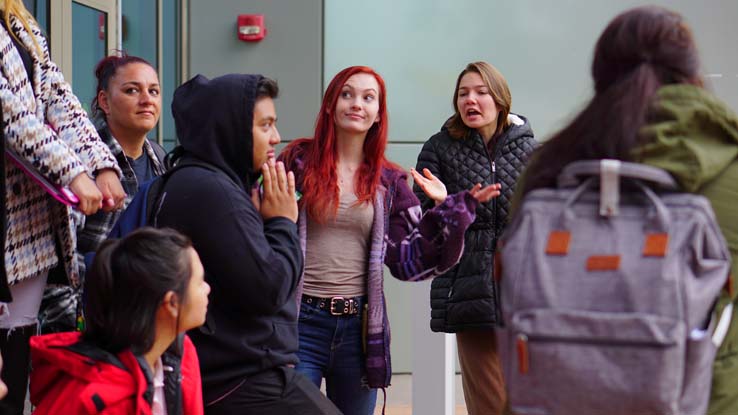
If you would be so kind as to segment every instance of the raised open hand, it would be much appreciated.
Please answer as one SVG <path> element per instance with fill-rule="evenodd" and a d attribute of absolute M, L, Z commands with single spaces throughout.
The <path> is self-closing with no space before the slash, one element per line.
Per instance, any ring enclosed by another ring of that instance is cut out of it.
<path fill-rule="evenodd" d="M 283 162 L 275 162 L 272 157 L 262 166 L 263 182 L 263 194 L 261 198 L 259 209 L 264 220 L 279 216 L 285 217 L 297 223 L 298 213 L 297 201 L 295 193 L 295 178 L 293 172 L 286 172 Z"/>
<path fill-rule="evenodd" d="M 425 168 L 423 170 L 423 175 L 411 167 L 410 172 L 415 182 L 430 199 L 434 200 L 436 205 L 441 204 L 446 198 L 448 194 L 445 186 L 443 182 L 431 173 L 429 169 Z"/>
<path fill-rule="evenodd" d="M 501 184 L 497 183 L 482 187 L 480 183 L 476 183 L 470 190 L 471 195 L 481 203 L 484 203 L 500 195 Z"/>

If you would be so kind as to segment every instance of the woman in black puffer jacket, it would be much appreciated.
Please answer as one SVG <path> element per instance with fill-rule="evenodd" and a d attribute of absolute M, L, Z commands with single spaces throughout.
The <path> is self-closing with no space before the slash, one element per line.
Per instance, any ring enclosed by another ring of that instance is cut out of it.
<path fill-rule="evenodd" d="M 456 333 L 465 398 L 470 414 L 500 414 L 505 402 L 504 385 L 497 355 L 494 328 L 500 320 L 497 285 L 493 278 L 494 257 L 497 240 L 505 225 L 517 179 L 536 144 L 530 124 L 524 117 L 510 113 L 511 96 L 505 79 L 493 66 L 483 61 L 468 64 L 458 77 L 453 98 L 454 114 L 444 125 L 442 129 L 425 143 L 418 158 L 417 169 L 428 177 L 437 176 L 446 186 L 449 195 L 478 184 L 500 184 L 500 196 L 480 205 L 476 210 L 477 218 L 465 233 L 465 248 L 459 264 L 433 281 L 431 292 L 431 330 Z M 430 200 L 416 184 L 415 191 L 425 211 L 440 201 Z"/>

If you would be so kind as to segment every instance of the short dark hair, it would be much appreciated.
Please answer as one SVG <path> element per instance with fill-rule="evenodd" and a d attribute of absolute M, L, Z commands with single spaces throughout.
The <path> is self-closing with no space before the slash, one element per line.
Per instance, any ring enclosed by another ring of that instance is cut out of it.
<path fill-rule="evenodd" d="M 105 241 L 98 250 L 93 265 L 86 278 L 85 287 L 86 302 L 84 307 L 86 319 L 84 339 L 111 353 L 118 353 L 130 347 L 134 353 L 142 354 L 152 348 L 155 337 L 155 322 L 157 309 L 167 292 L 172 291 L 183 301 L 186 297 L 186 292 L 192 272 L 188 248 L 193 247 L 190 239 L 174 230 L 145 227 L 132 232 L 123 239 Z"/>
<path fill-rule="evenodd" d="M 115 51 L 113 55 L 107 56 L 100 60 L 96 66 L 94 71 L 97 81 L 96 92 L 91 104 L 92 113 L 92 117 L 105 120 L 106 118 L 105 113 L 100 109 L 97 97 L 100 91 L 107 90 L 111 78 L 117 73 L 118 69 L 132 63 L 143 63 L 155 69 L 151 63 L 141 57 L 129 55 L 124 51 Z"/>
<path fill-rule="evenodd" d="M 256 100 L 266 97 L 274 99 L 278 97 L 279 91 L 279 87 L 276 81 L 266 77 L 262 77 L 257 83 Z"/>

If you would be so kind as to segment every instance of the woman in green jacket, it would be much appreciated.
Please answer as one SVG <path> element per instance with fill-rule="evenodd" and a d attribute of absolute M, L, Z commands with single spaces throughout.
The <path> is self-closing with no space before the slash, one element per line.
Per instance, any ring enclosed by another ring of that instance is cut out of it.
<path fill-rule="evenodd" d="M 710 200 L 732 255 L 732 277 L 719 306 L 736 301 L 734 276 L 738 276 L 738 209 L 730 205 L 738 202 L 738 117 L 722 102 L 703 88 L 699 70 L 699 58 L 691 31 L 679 14 L 659 7 L 650 6 L 631 9 L 616 17 L 607 27 L 598 41 L 592 66 L 595 95 L 582 112 L 569 124 L 535 152 L 525 174 L 523 193 L 542 187 L 555 187 L 556 178 L 565 165 L 576 160 L 606 158 L 640 162 L 656 166 L 669 171 L 685 191 L 701 194 Z M 711 415 L 738 414 L 738 316 L 734 308 L 733 323 L 716 357 L 709 411 Z"/>

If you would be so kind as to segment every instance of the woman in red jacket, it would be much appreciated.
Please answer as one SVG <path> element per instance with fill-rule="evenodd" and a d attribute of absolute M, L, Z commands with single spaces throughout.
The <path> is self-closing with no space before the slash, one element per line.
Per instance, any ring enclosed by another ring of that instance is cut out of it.
<path fill-rule="evenodd" d="M 198 359 L 192 343 L 181 333 L 201 325 L 205 319 L 210 288 L 205 281 L 201 262 L 189 239 L 173 230 L 142 228 L 122 239 L 105 242 L 98 251 L 85 286 L 87 327 L 84 333 L 62 333 L 32 337 L 31 342 L 32 354 L 31 401 L 36 407 L 34 414 L 167 414 L 203 414 L 201 383 Z"/>

